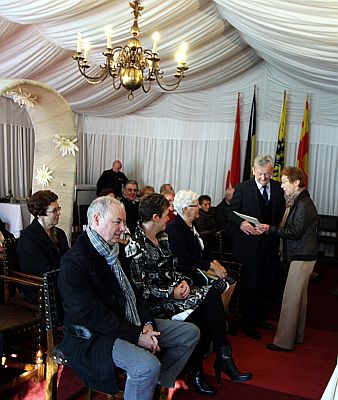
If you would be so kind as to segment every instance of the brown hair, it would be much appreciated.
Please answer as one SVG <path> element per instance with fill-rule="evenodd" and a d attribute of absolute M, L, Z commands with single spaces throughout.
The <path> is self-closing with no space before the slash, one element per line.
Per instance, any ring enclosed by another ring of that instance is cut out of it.
<path fill-rule="evenodd" d="M 49 190 L 40 190 L 36 192 L 28 199 L 27 205 L 28 211 L 36 218 L 39 216 L 46 216 L 46 212 L 48 207 L 50 204 L 58 199 L 58 196 L 53 192 Z"/>
<path fill-rule="evenodd" d="M 288 166 L 281 171 L 281 176 L 287 176 L 288 180 L 292 183 L 293 183 L 297 180 L 299 180 L 300 184 L 299 185 L 300 188 L 304 188 L 305 186 L 305 182 L 306 180 L 305 175 L 302 169 L 297 167 L 292 166 Z"/>

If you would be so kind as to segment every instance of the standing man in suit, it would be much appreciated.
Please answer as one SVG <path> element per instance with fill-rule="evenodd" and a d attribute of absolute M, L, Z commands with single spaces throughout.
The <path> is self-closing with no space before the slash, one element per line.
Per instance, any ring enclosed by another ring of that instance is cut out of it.
<path fill-rule="evenodd" d="M 234 243 L 234 255 L 244 266 L 245 279 L 244 300 L 242 318 L 242 330 L 248 336 L 254 339 L 261 339 L 261 334 L 256 328 L 272 330 L 273 326 L 265 321 L 266 308 L 275 272 L 278 268 L 279 258 L 279 240 L 267 235 L 259 235 L 257 229 L 249 222 L 231 213 L 230 217 L 236 228 Z M 255 158 L 253 170 L 254 177 L 237 185 L 230 205 L 230 209 L 256 218 L 261 222 L 278 226 L 283 216 L 285 205 L 284 195 L 279 182 L 272 180 L 273 168 L 273 160 L 270 155 L 262 154 Z"/>
<path fill-rule="evenodd" d="M 122 167 L 122 162 L 119 160 L 115 160 L 112 165 L 111 169 L 103 171 L 97 183 L 97 197 L 103 189 L 112 189 L 115 196 L 120 198 L 122 195 L 122 186 L 126 183 L 128 179 L 125 174 L 121 171 Z"/>

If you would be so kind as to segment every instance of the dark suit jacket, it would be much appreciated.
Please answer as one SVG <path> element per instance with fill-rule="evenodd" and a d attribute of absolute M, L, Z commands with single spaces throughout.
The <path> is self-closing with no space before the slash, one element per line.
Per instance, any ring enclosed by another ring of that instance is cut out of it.
<path fill-rule="evenodd" d="M 97 195 L 99 195 L 102 190 L 108 188 L 112 189 L 116 197 L 121 197 L 122 195 L 122 190 L 121 192 L 122 187 L 127 181 L 128 180 L 124 173 L 120 171 L 121 172 L 115 172 L 111 169 L 103 171 L 97 183 Z"/>
<path fill-rule="evenodd" d="M 126 223 L 128 228 L 129 228 L 131 235 L 133 235 L 135 231 L 137 223 L 140 218 L 139 213 L 139 203 L 137 202 L 134 203 L 128 200 L 126 197 L 122 196 L 120 200 L 124 205 L 125 206 L 126 216 Z"/>
<path fill-rule="evenodd" d="M 131 324 L 125 317 L 125 300 L 119 284 L 103 256 L 98 253 L 92 245 L 86 233 L 82 233 L 74 245 L 64 256 L 61 261 L 61 269 L 59 279 L 59 288 L 62 296 L 65 315 L 65 337 L 60 346 L 70 363 L 87 385 L 95 390 L 112 393 L 116 390 L 112 358 L 112 350 L 115 339 L 119 338 L 135 344 L 138 340 L 142 327 Z M 152 321 L 154 325 L 152 314 L 142 299 L 136 294 L 138 312 L 143 326 L 145 322 Z M 74 325 L 81 325 L 92 331 L 92 337 L 88 339 L 70 335 L 69 330 Z"/>
<path fill-rule="evenodd" d="M 40 276 L 44 273 L 59 268 L 61 256 L 67 251 L 69 247 L 66 235 L 62 229 L 55 227 L 58 240 L 58 246 L 56 247 L 46 232 L 37 219 L 34 219 L 31 224 L 24 229 L 21 234 L 18 242 L 17 249 L 20 270 L 24 272 L 35 274 Z M 23 286 L 22 290 L 26 300 L 35 304 L 37 295 L 35 289 Z"/>
<path fill-rule="evenodd" d="M 188 226 L 178 214 L 173 221 L 168 224 L 166 230 L 168 235 L 169 245 L 172 252 L 178 259 L 178 264 L 185 267 L 189 267 L 194 269 L 199 268 L 204 270 L 208 270 L 210 266 L 210 261 L 207 253 L 201 250 L 198 240 Z"/>
<path fill-rule="evenodd" d="M 230 205 L 229 217 L 237 229 L 236 230 L 234 242 L 234 256 L 243 263 L 248 263 L 254 255 L 261 240 L 266 240 L 266 236 L 258 236 L 248 235 L 240 230 L 240 226 L 243 221 L 244 220 L 237 216 L 231 211 L 236 211 L 246 215 L 255 217 L 259 220 L 262 221 L 261 210 L 259 200 L 259 195 L 254 177 L 237 185 Z M 272 221 L 271 225 L 278 225 L 282 219 L 285 209 L 285 202 L 284 193 L 278 181 L 270 180 L 272 208 Z M 279 240 L 271 240 L 271 251 L 277 254 L 279 246 Z"/>

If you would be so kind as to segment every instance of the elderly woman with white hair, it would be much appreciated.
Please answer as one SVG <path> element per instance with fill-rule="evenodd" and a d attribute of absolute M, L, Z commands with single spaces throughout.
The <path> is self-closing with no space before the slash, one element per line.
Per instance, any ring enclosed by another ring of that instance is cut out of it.
<path fill-rule="evenodd" d="M 185 267 L 185 274 L 189 275 L 189 271 L 192 279 L 196 278 L 197 269 L 203 270 L 222 279 L 228 280 L 226 270 L 217 260 L 213 260 L 209 255 L 200 236 L 194 225 L 194 221 L 199 217 L 199 212 L 200 206 L 198 201 L 199 195 L 191 190 L 180 190 L 175 194 L 174 203 L 174 207 L 177 213 L 176 217 L 167 227 L 167 232 L 171 251 L 177 257 L 179 265 Z M 234 282 L 230 277 L 229 282 L 230 286 L 229 290 L 222 295 L 223 303 L 226 309 L 235 286 Z"/>

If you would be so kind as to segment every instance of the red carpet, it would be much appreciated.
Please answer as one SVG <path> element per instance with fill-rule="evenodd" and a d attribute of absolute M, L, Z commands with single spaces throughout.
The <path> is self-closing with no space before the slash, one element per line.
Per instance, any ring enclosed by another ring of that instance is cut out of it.
<path fill-rule="evenodd" d="M 319 400 L 327 384 L 336 364 L 338 348 L 338 320 L 337 316 L 338 298 L 330 293 L 331 289 L 338 286 L 338 267 L 326 267 L 322 269 L 320 277 L 310 282 L 307 326 L 305 334 L 305 344 L 296 346 L 295 351 L 288 353 L 279 353 L 266 350 L 265 345 L 272 342 L 273 332 L 263 332 L 263 339 L 259 341 L 251 340 L 241 333 L 237 336 L 229 336 L 237 366 L 240 370 L 252 372 L 254 376 L 251 381 L 243 383 L 233 383 L 223 374 L 222 385 L 217 385 L 213 375 L 212 364 L 214 356 L 212 354 L 205 362 L 205 369 L 208 376 L 208 381 L 218 389 L 218 393 L 209 399 L 218 400 L 303 400 L 309 399 Z M 0 394 L 1 400 L 45 400 L 44 383 L 38 384 L 30 381 L 5 394 Z M 70 368 L 66 368 L 61 375 L 58 393 L 58 400 L 65 400 L 82 386 L 79 380 Z M 184 400 L 188 399 L 201 400 L 207 398 L 189 390 L 180 389 L 174 392 L 173 400 Z M 278 319 L 280 306 L 276 305 L 270 315 L 271 319 Z M 101 400 L 106 398 L 101 395 L 97 395 L 94 399 Z"/>
<path fill-rule="evenodd" d="M 248 338 L 241 333 L 235 337 L 230 337 L 230 339 L 238 368 L 242 371 L 250 371 L 254 375 L 253 379 L 240 385 L 252 385 L 258 387 L 291 394 L 309 399 L 320 399 L 323 392 L 336 365 L 338 346 L 338 332 L 323 331 L 310 328 L 306 329 L 305 343 L 302 345 L 296 345 L 295 351 L 288 353 L 273 352 L 265 349 L 265 345 L 272 342 L 273 336 L 271 332 L 263 333 L 263 340 L 257 341 Z M 206 372 L 213 375 L 212 364 L 212 357 L 206 361 Z M 227 379 L 226 375 L 222 374 L 222 378 Z"/>

